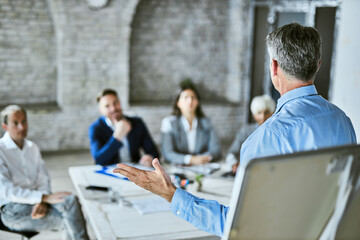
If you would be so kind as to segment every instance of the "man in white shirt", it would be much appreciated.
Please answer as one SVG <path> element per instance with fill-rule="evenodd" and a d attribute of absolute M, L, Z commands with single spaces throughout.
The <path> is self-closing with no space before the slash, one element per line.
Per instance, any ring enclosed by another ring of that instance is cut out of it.
<path fill-rule="evenodd" d="M 14 230 L 27 231 L 58 230 L 65 228 L 65 239 L 89 239 L 86 229 L 85 221 L 77 197 L 69 192 L 51 192 L 50 179 L 40 153 L 39 147 L 34 143 L 26 139 L 28 129 L 27 116 L 26 111 L 22 108 L 16 105 L 9 105 L 1 112 L 2 126 L 6 132 L 0 140 L 0 199 L 1 219 L 6 227 Z"/>

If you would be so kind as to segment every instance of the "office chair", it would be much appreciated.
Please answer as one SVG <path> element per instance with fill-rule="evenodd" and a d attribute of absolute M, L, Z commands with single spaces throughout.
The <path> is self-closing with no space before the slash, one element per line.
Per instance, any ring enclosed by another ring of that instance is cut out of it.
<path fill-rule="evenodd" d="M 22 231 L 12 230 L 5 226 L 2 221 L 1 218 L 1 213 L 0 216 L 0 230 L 3 231 L 9 232 L 21 235 L 21 239 L 23 240 L 26 239 L 30 239 L 36 235 L 40 233 L 39 232 L 33 231 Z"/>

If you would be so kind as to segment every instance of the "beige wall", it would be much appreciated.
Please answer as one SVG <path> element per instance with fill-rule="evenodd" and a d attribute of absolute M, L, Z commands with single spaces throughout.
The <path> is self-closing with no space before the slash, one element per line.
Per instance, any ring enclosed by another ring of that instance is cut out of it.
<path fill-rule="evenodd" d="M 359 12 L 360 8 L 360 1 L 356 0 L 343 0 L 340 20 L 337 44 L 337 51 L 335 63 L 335 76 L 332 88 L 332 94 L 331 101 L 344 110 L 351 120 L 354 126 L 357 136 L 358 143 L 360 143 L 360 106 L 359 108 L 360 100 L 360 28 L 358 23 L 360 22 L 360 16 Z"/>

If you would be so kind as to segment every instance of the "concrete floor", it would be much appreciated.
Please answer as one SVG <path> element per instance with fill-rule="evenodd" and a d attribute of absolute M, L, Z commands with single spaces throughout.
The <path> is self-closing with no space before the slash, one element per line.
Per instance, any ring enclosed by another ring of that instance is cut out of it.
<path fill-rule="evenodd" d="M 51 178 L 52 188 L 53 192 L 60 191 L 68 191 L 76 193 L 75 189 L 72 183 L 68 173 L 68 169 L 70 166 L 74 166 L 89 165 L 94 164 L 93 160 L 88 150 L 83 150 L 85 151 L 80 151 L 63 153 L 59 153 L 43 154 L 43 159 L 44 159 Z M 33 240 L 62 240 L 62 231 L 44 231 L 31 239 Z M 20 240 L 21 236 L 19 235 L 0 231 L 0 240 Z M 88 229 L 91 239 L 95 239 L 94 235 L 91 231 L 91 229 Z"/>

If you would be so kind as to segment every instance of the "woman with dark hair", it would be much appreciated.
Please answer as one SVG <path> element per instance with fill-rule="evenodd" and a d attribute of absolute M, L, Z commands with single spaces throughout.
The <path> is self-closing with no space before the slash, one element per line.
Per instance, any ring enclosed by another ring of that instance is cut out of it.
<path fill-rule="evenodd" d="M 180 86 L 181 90 L 177 96 L 174 103 L 172 115 L 164 118 L 161 125 L 162 137 L 162 144 L 161 142 L 162 151 L 166 161 L 176 164 L 195 165 L 203 164 L 220 158 L 220 148 L 218 139 L 209 119 L 206 118 L 202 110 L 200 102 L 200 97 L 193 83 L 189 80 L 185 80 Z"/>

